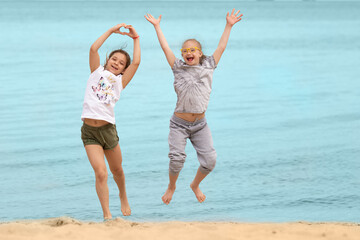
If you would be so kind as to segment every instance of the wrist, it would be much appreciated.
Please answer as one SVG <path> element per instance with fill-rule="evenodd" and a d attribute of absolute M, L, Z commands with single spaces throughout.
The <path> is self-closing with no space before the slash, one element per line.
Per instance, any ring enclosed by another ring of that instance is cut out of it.
<path fill-rule="evenodd" d="M 112 34 L 113 34 L 115 30 L 112 28 L 108 30 L 107 33 L 111 35 Z"/>
<path fill-rule="evenodd" d="M 138 34 L 136 37 L 132 37 L 133 40 L 134 38 L 134 40 L 140 37 L 139 36 Z"/>

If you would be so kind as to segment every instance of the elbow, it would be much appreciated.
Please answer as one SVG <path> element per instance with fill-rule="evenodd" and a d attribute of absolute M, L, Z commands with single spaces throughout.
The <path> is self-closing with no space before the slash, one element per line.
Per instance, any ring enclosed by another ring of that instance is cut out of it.
<path fill-rule="evenodd" d="M 214 55 L 219 56 L 219 58 L 220 58 L 225 50 L 225 47 L 218 46 L 214 53 Z"/>
<path fill-rule="evenodd" d="M 132 62 L 131 65 L 137 68 L 138 68 L 140 64 L 140 60 L 139 62 Z"/>
<path fill-rule="evenodd" d="M 141 61 L 141 59 L 140 58 L 137 58 L 133 59 L 133 60 L 131 64 L 137 66 L 139 66 Z"/>
<path fill-rule="evenodd" d="M 219 48 L 219 52 L 220 50 L 221 54 L 225 51 L 226 47 L 226 45 L 220 45 Z"/>
<path fill-rule="evenodd" d="M 90 47 L 90 52 L 94 53 L 98 51 L 98 48 L 93 45 Z"/>

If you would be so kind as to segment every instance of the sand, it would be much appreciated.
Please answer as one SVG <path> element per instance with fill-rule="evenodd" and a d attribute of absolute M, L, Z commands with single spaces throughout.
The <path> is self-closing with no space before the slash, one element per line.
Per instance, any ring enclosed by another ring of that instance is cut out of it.
<path fill-rule="evenodd" d="M 99 239 L 103 240 L 108 239 L 123 239 L 130 240 L 135 239 L 144 240 L 148 239 L 165 240 L 186 240 L 190 239 L 203 240 L 219 240 L 224 239 L 233 240 L 237 239 L 256 240 L 314 240 L 312 239 L 331 240 L 360 240 L 360 224 L 356 223 L 324 223 L 302 222 L 278 223 L 250 223 L 228 222 L 147 222 L 143 223 L 126 221 L 120 218 L 104 223 L 82 222 L 66 217 L 41 220 L 18 221 L 5 223 L 0 223 L 0 240 L 20 240 L 24 239 L 29 240 L 33 239 L 40 240 L 62 239 L 66 240 L 87 239 L 85 240 Z"/>

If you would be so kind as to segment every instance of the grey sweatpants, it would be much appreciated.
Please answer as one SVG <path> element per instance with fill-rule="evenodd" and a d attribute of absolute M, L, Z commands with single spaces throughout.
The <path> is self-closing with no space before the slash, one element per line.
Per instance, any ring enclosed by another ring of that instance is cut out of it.
<path fill-rule="evenodd" d="M 169 153 L 168 155 L 170 159 L 169 168 L 170 173 L 174 175 L 179 173 L 183 167 L 186 157 L 185 149 L 187 140 L 189 138 L 197 153 L 197 156 L 200 163 L 200 167 L 199 168 L 202 173 L 207 174 L 213 170 L 215 166 L 217 154 L 213 146 L 213 142 L 210 130 L 207 124 L 205 117 L 199 120 L 193 122 L 189 122 L 178 117 L 173 115 L 170 121 L 170 130 L 168 139 L 169 147 Z"/>

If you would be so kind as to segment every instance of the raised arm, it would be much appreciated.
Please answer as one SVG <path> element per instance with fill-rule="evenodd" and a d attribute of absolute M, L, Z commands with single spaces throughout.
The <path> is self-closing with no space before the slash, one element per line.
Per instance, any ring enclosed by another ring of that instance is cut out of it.
<path fill-rule="evenodd" d="M 154 27 L 157 34 L 158 39 L 162 49 L 171 68 L 174 66 L 175 59 L 175 55 L 174 54 L 170 48 L 162 31 L 160 27 L 161 15 L 160 15 L 158 19 L 155 19 L 151 14 L 147 14 L 145 17 Z"/>
<path fill-rule="evenodd" d="M 217 65 L 222 55 L 225 50 L 230 34 L 232 28 L 234 24 L 240 21 L 243 14 L 237 16 L 240 12 L 240 10 L 239 10 L 234 14 L 235 9 L 233 9 L 230 16 L 229 12 L 227 13 L 226 20 L 227 22 L 223 33 L 220 39 L 218 46 L 213 55 L 216 63 Z"/>
<path fill-rule="evenodd" d="M 92 45 L 90 49 L 89 58 L 89 62 L 91 73 L 97 69 L 99 67 L 100 63 L 100 58 L 98 52 L 98 50 L 109 36 L 113 33 L 120 33 L 119 29 L 126 26 L 126 24 L 122 23 L 123 24 L 119 24 L 113 27 L 108 30 L 95 41 Z"/>
<path fill-rule="evenodd" d="M 134 42 L 133 59 L 130 65 L 126 69 L 123 74 L 122 79 L 123 88 L 125 88 L 131 80 L 135 74 L 140 64 L 141 59 L 141 55 L 140 44 L 139 36 L 135 30 L 131 25 L 127 25 L 126 24 L 125 29 L 129 29 L 129 32 L 120 32 L 120 34 L 125 35 L 126 35 L 132 38 Z"/>

